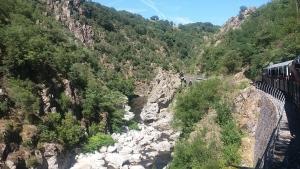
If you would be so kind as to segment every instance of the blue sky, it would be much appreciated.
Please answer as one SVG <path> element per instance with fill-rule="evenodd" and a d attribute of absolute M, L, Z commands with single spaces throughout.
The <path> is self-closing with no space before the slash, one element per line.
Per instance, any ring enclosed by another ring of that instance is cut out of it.
<path fill-rule="evenodd" d="M 125 10 L 130 12 L 139 14 L 147 18 L 157 14 L 161 19 L 165 19 L 170 20 L 176 23 L 180 23 L 184 24 L 194 22 L 210 22 L 219 25 L 223 25 L 230 17 L 238 14 L 240 6 L 244 5 L 250 7 L 258 7 L 266 3 L 272 0 L 92 0 L 106 6 L 112 7 L 118 10 Z"/>

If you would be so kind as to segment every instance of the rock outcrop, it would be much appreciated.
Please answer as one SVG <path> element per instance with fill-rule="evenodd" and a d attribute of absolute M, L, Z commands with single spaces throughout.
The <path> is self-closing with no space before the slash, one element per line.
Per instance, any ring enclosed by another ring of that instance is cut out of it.
<path fill-rule="evenodd" d="M 63 148 L 61 145 L 53 143 L 45 143 L 43 146 L 44 151 L 43 152 L 43 158 L 45 158 L 46 164 L 42 164 L 45 166 L 47 166 L 47 169 L 65 169 L 70 168 L 70 164 L 71 165 L 74 158 L 74 154 L 70 152 L 65 152 L 64 153 Z"/>
<path fill-rule="evenodd" d="M 65 95 L 69 98 L 72 104 L 72 105 L 76 105 L 80 104 L 80 100 L 79 95 L 77 89 L 73 87 L 68 79 L 62 79 L 64 91 L 65 91 Z"/>
<path fill-rule="evenodd" d="M 221 34 L 230 31 L 228 30 L 233 30 L 239 28 L 240 28 L 241 24 L 245 21 L 246 18 L 256 11 L 256 8 L 248 8 L 242 11 L 240 11 L 239 15 L 234 17 L 232 17 L 224 24 L 220 30 L 220 32 Z"/>
<path fill-rule="evenodd" d="M 158 115 L 161 109 L 168 107 L 169 104 L 173 98 L 176 91 L 180 86 L 181 82 L 179 74 L 177 74 L 170 72 L 164 71 L 160 69 L 159 69 L 157 75 L 151 84 L 152 88 L 148 96 L 148 100 L 145 107 L 143 109 L 141 113 L 141 119 L 145 122 L 149 122 L 157 120 Z"/>
<path fill-rule="evenodd" d="M 223 25 L 218 33 L 214 35 L 214 36 L 211 43 L 207 43 L 208 46 L 212 44 L 215 46 L 216 46 L 221 43 L 224 35 L 231 30 L 234 30 L 240 28 L 242 24 L 249 16 L 255 12 L 256 12 L 256 8 L 248 8 L 240 12 L 238 16 L 231 17 L 224 25 Z"/>
<path fill-rule="evenodd" d="M 103 147 L 93 153 L 85 154 L 81 154 L 76 157 L 76 162 L 72 168 L 73 169 L 87 168 L 94 169 L 104 168 L 123 169 L 136 169 L 153 168 L 151 167 L 160 168 L 165 167 L 170 160 L 171 156 L 171 152 L 180 133 L 173 130 L 171 126 L 171 122 L 173 118 L 173 115 L 169 107 L 169 105 L 181 83 L 179 76 L 180 75 L 169 72 L 159 70 L 155 79 L 153 80 L 151 90 L 148 96 L 148 100 L 143 109 L 141 115 L 142 122 L 138 124 L 139 130 L 129 130 L 126 126 L 127 131 L 120 133 L 113 133 L 112 136 L 116 142 L 113 146 Z M 129 106 L 125 106 L 125 114 L 124 119 L 129 121 L 132 117 Z M 158 163 L 161 166 L 157 166 Z"/>
<path fill-rule="evenodd" d="M 70 31 L 74 33 L 74 36 L 87 46 L 92 46 L 94 33 L 92 27 L 89 25 L 81 23 L 77 20 L 73 18 L 72 14 L 76 12 L 80 15 L 83 15 L 83 11 L 80 6 L 80 3 L 82 3 L 82 0 L 66 0 L 62 1 L 54 0 L 47 0 L 47 4 L 49 11 L 53 12 L 56 19 L 56 20 L 60 21 L 66 26 L 67 26 Z"/>

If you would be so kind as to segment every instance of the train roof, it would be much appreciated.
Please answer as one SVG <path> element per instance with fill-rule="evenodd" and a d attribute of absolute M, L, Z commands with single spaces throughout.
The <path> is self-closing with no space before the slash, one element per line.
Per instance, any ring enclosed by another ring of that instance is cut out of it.
<path fill-rule="evenodd" d="M 293 62 L 293 60 L 288 60 L 290 61 L 287 61 L 276 64 L 271 65 L 265 68 L 266 69 L 270 69 L 278 67 L 286 66 Z"/>

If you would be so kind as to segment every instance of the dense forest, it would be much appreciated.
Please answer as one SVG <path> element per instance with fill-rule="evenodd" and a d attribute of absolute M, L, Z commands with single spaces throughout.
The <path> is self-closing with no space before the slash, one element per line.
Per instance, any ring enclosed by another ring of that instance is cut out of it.
<path fill-rule="evenodd" d="M 47 8 L 45 1 L 25 0 L 14 0 L 10 1 L 0 0 L 0 29 L 1 81 L 0 86 L 1 90 L 0 97 L 0 143 L 8 146 L 7 153 L 2 157 L 4 161 L 9 152 L 17 152 L 16 157 L 24 159 L 27 167 L 34 167 L 39 165 L 34 153 L 36 149 L 42 147 L 44 143 L 50 142 L 62 144 L 65 150 L 83 146 L 85 151 L 92 151 L 104 145 L 114 143 L 108 133 L 121 132 L 121 128 L 124 124 L 122 104 L 126 101 L 125 97 L 133 96 L 135 82 L 151 80 L 155 68 L 160 67 L 177 71 L 189 71 L 194 69 L 190 64 L 200 54 L 204 36 L 208 36 L 216 32 L 220 28 L 209 23 L 199 23 L 176 26 L 171 22 L 154 17 L 148 20 L 138 15 L 105 7 L 95 3 L 82 1 L 80 5 L 83 12 L 75 10 L 71 11 L 72 17 L 81 23 L 91 25 L 94 33 L 93 43 L 88 45 L 81 42 L 60 22 L 56 20 L 54 15 Z M 24 151 L 30 155 L 17 155 Z M 128 122 L 132 125 L 136 122 Z"/>

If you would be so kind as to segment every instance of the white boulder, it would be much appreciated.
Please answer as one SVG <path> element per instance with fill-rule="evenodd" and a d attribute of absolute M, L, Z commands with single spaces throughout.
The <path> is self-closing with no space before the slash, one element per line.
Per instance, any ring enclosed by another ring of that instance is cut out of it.
<path fill-rule="evenodd" d="M 141 119 L 145 122 L 149 122 L 157 120 L 159 111 L 159 108 L 158 103 L 148 103 L 142 110 L 142 111 L 140 115 Z"/>

